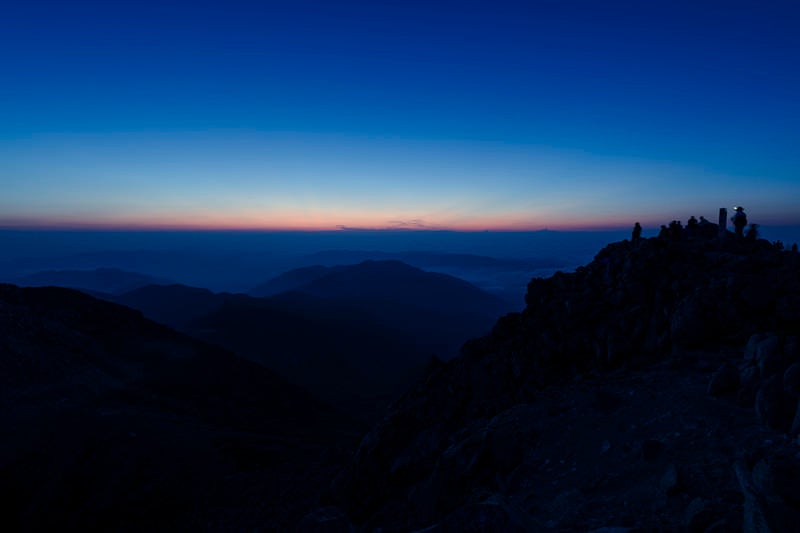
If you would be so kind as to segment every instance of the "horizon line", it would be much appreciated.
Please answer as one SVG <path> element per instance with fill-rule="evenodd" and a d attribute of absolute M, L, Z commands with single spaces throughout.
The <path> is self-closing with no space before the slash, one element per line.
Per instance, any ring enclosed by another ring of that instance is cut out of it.
<path fill-rule="evenodd" d="M 257 226 L 162 224 L 132 224 L 72 223 L 0 223 L 0 231 L 16 231 L 35 232 L 39 231 L 68 232 L 132 232 L 153 233 L 164 232 L 187 233 L 196 232 L 219 233 L 488 233 L 576 232 L 611 231 L 630 231 L 637 220 L 628 223 L 572 224 L 559 224 L 544 226 L 529 226 L 515 225 L 511 226 L 457 227 L 429 226 L 396 226 L 392 225 L 380 227 L 337 225 L 331 226 Z M 760 228 L 800 227 L 800 221 L 769 224 L 758 224 Z M 658 230 L 663 223 L 639 220 L 645 230 Z"/>
<path fill-rule="evenodd" d="M 483 233 L 487 232 L 506 233 L 587 231 L 620 231 L 633 229 L 634 221 L 627 224 L 559 224 L 544 226 L 464 226 L 460 227 L 430 226 L 351 226 L 347 225 L 319 226 L 255 226 L 213 225 L 131 224 L 73 223 L 60 224 L 56 223 L 0 223 L 0 231 L 54 231 L 77 232 L 83 231 L 116 232 L 232 232 L 249 233 L 433 233 Z M 658 225 L 642 224 L 645 228 L 658 229 Z"/>

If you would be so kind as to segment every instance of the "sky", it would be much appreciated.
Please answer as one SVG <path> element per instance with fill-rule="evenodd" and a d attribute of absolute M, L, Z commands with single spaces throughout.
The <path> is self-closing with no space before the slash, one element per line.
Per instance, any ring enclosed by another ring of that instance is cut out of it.
<path fill-rule="evenodd" d="M 189 2 L 50 2 L 3 2 L 0 12 L 0 228 L 246 229 L 289 230 L 387 229 L 488 230 L 587 229 L 629 227 L 637 219 L 647 227 L 699 214 L 715 220 L 718 208 L 744 205 L 752 221 L 767 225 L 800 224 L 800 1 L 525 1 L 379 1 Z"/>

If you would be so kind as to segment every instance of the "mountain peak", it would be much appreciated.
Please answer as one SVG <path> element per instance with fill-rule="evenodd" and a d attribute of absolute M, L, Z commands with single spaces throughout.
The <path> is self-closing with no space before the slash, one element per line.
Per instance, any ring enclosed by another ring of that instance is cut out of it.
<path fill-rule="evenodd" d="M 748 502 L 779 499 L 774 488 L 747 484 L 756 470 L 787 451 L 782 432 L 800 430 L 800 422 L 793 422 L 798 400 L 784 393 L 784 373 L 800 366 L 800 276 L 798 254 L 763 240 L 751 242 L 700 237 L 692 240 L 650 239 L 612 243 L 601 250 L 591 263 L 572 272 L 530 280 L 526 310 L 501 317 L 490 335 L 467 343 L 461 356 L 433 370 L 427 379 L 394 404 L 384 419 L 365 438 L 343 482 L 334 491 L 352 520 L 369 528 L 460 530 L 478 515 L 486 517 L 489 529 L 522 531 L 546 528 L 585 530 L 625 525 L 646 530 L 686 528 L 686 518 L 724 520 L 728 528 L 751 530 L 759 519 L 737 503 L 714 500 L 714 494 L 739 491 Z M 800 517 L 800 508 L 783 506 L 782 510 L 761 509 L 765 515 Z M 631 514 L 622 504 L 626 500 L 655 512 Z M 697 451 L 716 445 L 714 456 Z M 742 447 L 761 456 L 738 454 Z"/>
<path fill-rule="evenodd" d="M 481 309 L 485 314 L 499 316 L 507 307 L 506 303 L 466 281 L 446 274 L 425 271 L 398 260 L 366 260 L 356 264 L 329 267 L 319 266 L 306 267 L 289 271 L 250 292 L 254 295 L 270 295 L 279 292 L 295 291 L 323 298 L 347 301 L 368 300 L 444 310 L 454 310 L 460 307 L 467 309 Z"/>

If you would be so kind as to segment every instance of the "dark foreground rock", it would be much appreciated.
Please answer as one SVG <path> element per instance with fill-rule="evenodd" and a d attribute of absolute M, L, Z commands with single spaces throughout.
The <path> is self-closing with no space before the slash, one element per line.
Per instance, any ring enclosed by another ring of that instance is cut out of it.
<path fill-rule="evenodd" d="M 25 289 L 0 284 L 0 530 L 9 531 L 203 531 L 278 530 L 292 528 L 314 502 L 324 480 L 334 472 L 360 429 L 333 410 L 263 367 L 144 319 L 138 312 L 70 290 L 53 288 Z"/>
<path fill-rule="evenodd" d="M 351 465 L 334 480 L 325 504 L 337 506 L 355 526 L 367 531 L 545 531 L 792 531 L 791 521 L 800 508 L 780 470 L 793 472 L 798 464 L 798 447 L 791 437 L 797 408 L 797 337 L 800 327 L 800 273 L 796 256 L 764 241 L 742 242 L 697 238 L 690 241 L 668 242 L 657 239 L 608 245 L 587 267 L 530 282 L 525 311 L 502 318 L 488 337 L 466 344 L 461 356 L 439 368 L 392 406 L 385 419 L 364 437 Z"/>

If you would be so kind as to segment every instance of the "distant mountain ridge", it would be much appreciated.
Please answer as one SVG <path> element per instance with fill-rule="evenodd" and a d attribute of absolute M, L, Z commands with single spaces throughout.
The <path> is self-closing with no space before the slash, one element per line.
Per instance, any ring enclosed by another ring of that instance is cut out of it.
<path fill-rule="evenodd" d="M 389 401 L 421 375 L 433 355 L 446 360 L 455 355 L 467 339 L 489 331 L 491 326 L 507 309 L 506 303 L 462 280 L 443 274 L 425 272 L 396 261 L 369 261 L 356 265 L 300 269 L 288 272 L 274 280 L 272 287 L 280 287 L 284 291 L 264 299 L 240 294 L 215 293 L 202 289 L 177 285 L 144 287 L 114 298 L 118 302 L 140 310 L 148 317 L 172 326 L 194 336 L 225 347 L 277 371 L 292 382 L 300 384 L 341 408 L 355 414 L 377 415 L 383 402 Z"/>
<path fill-rule="evenodd" d="M 425 271 L 396 260 L 378 261 L 368 260 L 356 265 L 336 266 L 331 267 L 315 266 L 292 270 L 250 291 L 253 296 L 275 294 L 279 291 L 297 291 L 325 298 L 341 299 L 380 300 L 437 309 L 460 309 L 483 310 L 488 314 L 498 314 L 506 310 L 506 304 L 499 299 L 481 290 L 470 283 L 450 275 Z"/>
<path fill-rule="evenodd" d="M 369 260 L 380 261 L 400 261 L 417 268 L 430 272 L 444 273 L 467 281 L 511 304 L 509 310 L 519 311 L 524 303 L 523 298 L 527 281 L 533 276 L 547 276 L 559 269 L 569 270 L 584 262 L 570 254 L 564 254 L 557 257 L 537 256 L 517 258 L 496 257 L 466 253 L 447 253 L 428 251 L 387 252 L 376 250 L 329 250 L 315 253 L 300 259 L 308 265 L 334 266 L 354 264 Z"/>
<path fill-rule="evenodd" d="M 564 261 L 553 258 L 543 257 L 533 257 L 524 259 L 516 258 L 499 258 L 483 255 L 463 253 L 447 253 L 428 251 L 421 251 L 385 252 L 377 250 L 325 250 L 307 256 L 307 260 L 327 266 L 342 264 L 353 264 L 369 260 L 380 261 L 400 261 L 415 267 L 425 269 L 433 267 L 453 267 L 470 269 L 491 268 L 516 269 L 532 269 L 564 266 Z"/>
<path fill-rule="evenodd" d="M 273 278 L 268 281 L 253 288 L 247 293 L 255 297 L 266 297 L 271 296 L 285 292 L 295 291 L 296 289 L 334 272 L 338 268 L 345 268 L 343 267 L 332 267 L 317 265 L 298 268 L 285 272 Z"/>
<path fill-rule="evenodd" d="M 113 268 L 98 268 L 90 270 L 51 270 L 41 271 L 18 278 L 12 280 L 15 285 L 34 287 L 50 286 L 63 287 L 94 292 L 113 294 L 120 294 L 149 285 L 161 285 L 173 283 L 169 279 Z"/>

